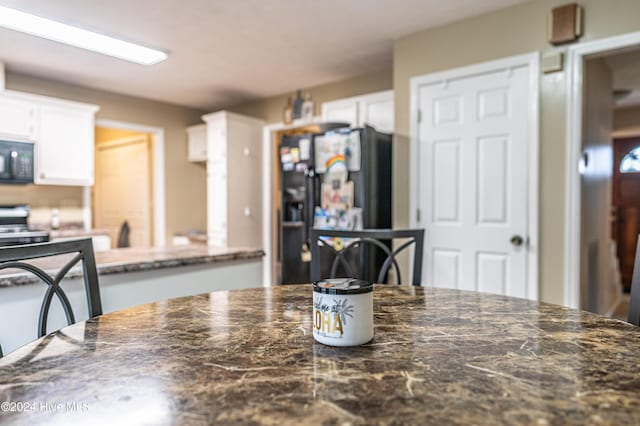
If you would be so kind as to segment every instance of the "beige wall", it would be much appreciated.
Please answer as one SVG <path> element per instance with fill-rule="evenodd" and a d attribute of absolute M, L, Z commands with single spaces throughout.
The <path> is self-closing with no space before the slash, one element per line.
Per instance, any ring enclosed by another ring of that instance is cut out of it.
<path fill-rule="evenodd" d="M 319 116 L 321 103 L 332 100 L 367 94 L 369 93 L 391 89 L 393 85 L 392 74 L 391 70 L 384 71 L 367 74 L 354 78 L 308 88 L 302 89 L 303 97 L 305 92 L 310 92 L 315 103 L 315 114 Z M 224 109 L 238 113 L 260 118 L 266 121 L 266 123 L 277 123 L 283 121 L 283 110 L 287 103 L 287 97 L 295 98 L 295 92 L 281 95 L 229 107 Z"/>
<path fill-rule="evenodd" d="M 636 137 L 640 136 L 640 106 L 626 108 L 615 110 L 614 112 L 613 125 L 614 131 L 613 135 L 615 138 Z"/>
<path fill-rule="evenodd" d="M 581 308 L 604 315 L 610 308 L 615 299 L 611 284 L 609 245 L 610 237 L 611 186 L 612 182 L 612 143 L 611 138 L 613 107 L 613 80 L 612 73 L 604 59 L 592 59 L 585 62 L 584 73 L 584 82 L 585 98 L 583 113 L 583 133 L 582 150 L 589 156 L 581 180 L 581 190 L 582 198 L 580 263 L 581 267 Z"/>
<path fill-rule="evenodd" d="M 201 122 L 202 111 L 73 85 L 12 73 L 8 73 L 6 83 L 7 89 L 32 93 L 95 104 L 101 106 L 95 118 L 113 120 L 163 128 L 165 132 L 165 165 L 166 229 L 168 241 L 173 233 L 183 231 L 191 228 L 206 229 L 206 170 L 203 164 L 191 163 L 187 161 L 187 136 L 184 127 Z M 0 192 L 2 202 L 27 202 L 42 203 L 44 199 L 52 206 L 63 202 L 74 202 L 81 205 L 81 188 L 71 188 L 30 185 L 15 189 L 5 196 L 4 186 Z"/>
<path fill-rule="evenodd" d="M 409 98 L 409 81 L 411 77 L 448 69 L 535 51 L 549 52 L 555 50 L 546 40 L 547 16 L 553 6 L 567 3 L 566 0 L 536 0 L 485 15 L 407 36 L 396 41 L 394 49 L 394 63 L 393 72 L 396 112 L 396 143 L 394 149 L 394 210 L 395 226 L 407 227 L 409 198 L 406 190 L 409 180 L 408 172 Z M 540 296 L 542 300 L 558 303 L 563 301 L 565 170 L 565 73 L 561 72 L 540 76 L 540 150 L 539 189 L 540 193 L 539 216 L 539 264 Z M 580 42 L 640 30 L 640 0 L 584 0 L 579 2 L 584 8 L 584 35 Z"/>

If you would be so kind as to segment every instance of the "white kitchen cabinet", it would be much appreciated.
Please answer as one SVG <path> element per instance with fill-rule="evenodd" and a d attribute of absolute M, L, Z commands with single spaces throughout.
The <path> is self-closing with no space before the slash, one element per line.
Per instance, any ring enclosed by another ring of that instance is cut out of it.
<path fill-rule="evenodd" d="M 223 111 L 202 116 L 206 124 L 207 146 L 207 234 L 208 244 L 214 246 L 241 246 L 258 248 L 262 247 L 262 133 L 264 122 L 254 118 Z"/>
<path fill-rule="evenodd" d="M 382 132 L 393 133 L 394 129 L 394 95 L 392 90 L 379 92 L 366 95 L 342 99 L 323 103 L 321 107 L 323 121 L 332 121 L 347 122 L 353 127 L 361 127 L 365 125 L 369 125 Z"/>
<path fill-rule="evenodd" d="M 12 140 L 25 141 L 35 141 L 36 137 L 37 104 L 28 100 L 22 99 L 18 96 L 11 94 L 4 93 L 0 95 L 0 138 Z"/>
<path fill-rule="evenodd" d="M 94 181 L 94 119 L 98 106 L 8 90 L 0 93 L 0 139 L 34 142 L 35 152 L 35 164 L 34 183 L 39 184 L 70 185 L 91 186 Z"/>
<path fill-rule="evenodd" d="M 359 127 L 358 101 L 355 97 L 347 99 L 328 102 L 322 104 L 322 115 L 323 121 L 330 122 L 341 122 L 348 123 L 350 127 Z"/>
<path fill-rule="evenodd" d="M 359 126 L 369 125 L 380 131 L 390 133 L 394 133 L 394 96 L 393 91 L 385 91 L 361 97 L 359 103 Z"/>
<path fill-rule="evenodd" d="M 187 127 L 188 141 L 188 160 L 192 162 L 202 162 L 207 161 L 207 125 L 204 124 Z"/>
<path fill-rule="evenodd" d="M 58 101 L 60 102 L 42 102 L 39 108 L 38 133 L 36 147 L 35 184 L 42 184 L 91 186 L 94 182 L 94 117 L 97 107 L 80 104 Z"/>

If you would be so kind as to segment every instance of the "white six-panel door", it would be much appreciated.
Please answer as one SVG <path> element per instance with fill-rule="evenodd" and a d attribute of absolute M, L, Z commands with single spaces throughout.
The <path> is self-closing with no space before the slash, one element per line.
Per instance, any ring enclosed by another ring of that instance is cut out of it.
<path fill-rule="evenodd" d="M 484 67 L 478 71 L 468 68 L 468 72 L 453 72 L 450 78 L 440 78 L 414 85 L 419 115 L 417 126 L 417 189 L 419 216 L 417 225 L 426 229 L 423 284 L 439 287 L 475 290 L 521 297 L 537 297 L 536 283 L 529 283 L 528 265 L 529 253 L 529 148 L 532 132 L 531 126 L 537 126 L 537 122 L 531 122 L 531 103 L 537 100 L 537 94 L 531 92 L 531 67 L 525 63 L 515 66 Z"/>

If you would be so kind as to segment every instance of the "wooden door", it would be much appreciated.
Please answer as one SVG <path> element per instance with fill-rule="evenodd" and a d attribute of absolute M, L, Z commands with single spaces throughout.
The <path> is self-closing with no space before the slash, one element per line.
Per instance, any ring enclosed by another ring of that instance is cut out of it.
<path fill-rule="evenodd" d="M 420 219 L 417 225 L 425 227 L 424 281 L 426 285 L 482 291 L 520 297 L 536 297 L 536 283 L 528 283 L 527 263 L 529 246 L 527 242 L 528 216 L 528 152 L 530 129 L 538 124 L 529 121 L 529 106 L 535 97 L 529 86 L 532 71 L 528 65 L 497 67 L 476 72 L 472 69 L 444 73 L 443 78 L 419 85 L 416 93 L 421 117 L 418 124 L 419 155 L 418 178 Z"/>
<path fill-rule="evenodd" d="M 105 229 L 109 231 L 114 247 L 117 243 L 118 235 L 121 226 L 124 221 L 128 222 L 130 230 L 130 242 L 132 247 L 148 247 L 152 245 L 152 228 L 151 143 L 149 134 L 100 143 L 96 145 L 96 181 L 94 189 L 94 223 L 96 228 Z"/>
<path fill-rule="evenodd" d="M 612 190 L 613 215 L 612 226 L 612 237 L 616 242 L 621 274 L 621 281 L 626 292 L 630 290 L 634 264 L 636 245 L 640 228 L 640 170 L 636 171 L 630 170 L 626 172 L 621 171 L 623 160 L 633 149 L 640 146 L 640 138 L 614 139 L 614 152 Z"/>

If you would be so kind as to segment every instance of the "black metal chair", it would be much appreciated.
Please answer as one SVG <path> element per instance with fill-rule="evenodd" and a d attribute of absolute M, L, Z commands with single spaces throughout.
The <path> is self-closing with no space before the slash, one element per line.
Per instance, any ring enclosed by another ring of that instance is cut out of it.
<path fill-rule="evenodd" d="M 62 280 L 77 263 L 81 261 L 87 300 L 89 318 L 102 315 L 102 308 L 98 278 L 92 240 L 89 238 L 76 240 L 4 247 L 0 249 L 0 270 L 7 269 L 21 269 L 31 273 L 48 285 L 41 305 L 38 323 L 37 338 L 42 337 L 47 334 L 47 321 L 54 294 L 56 295 L 64 311 L 68 325 L 75 323 L 75 317 L 69 301 L 65 293 L 59 285 Z M 40 268 L 25 261 L 74 253 L 77 254 L 59 269 L 55 276 L 53 277 Z M 0 358 L 3 351 L 0 347 Z"/>
<path fill-rule="evenodd" d="M 412 246 L 414 249 L 411 285 L 421 285 L 424 235 L 424 229 L 395 230 L 389 229 L 371 229 L 356 231 L 347 231 L 312 229 L 310 233 L 311 255 L 311 280 L 316 281 L 327 278 L 335 278 L 340 270 L 346 276 L 356 278 L 366 279 L 380 283 L 386 283 L 388 279 L 388 273 L 393 265 L 396 275 L 398 284 L 402 283 L 401 274 L 396 258 L 398 254 Z M 333 258 L 330 263 L 323 261 L 322 251 Z M 392 248 L 392 240 L 402 240 L 396 248 Z"/>
<path fill-rule="evenodd" d="M 628 322 L 637 326 L 640 326 L 640 234 L 637 243 L 631 286 L 628 318 Z"/>

